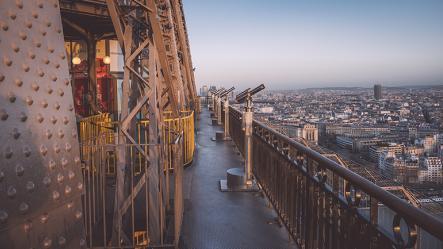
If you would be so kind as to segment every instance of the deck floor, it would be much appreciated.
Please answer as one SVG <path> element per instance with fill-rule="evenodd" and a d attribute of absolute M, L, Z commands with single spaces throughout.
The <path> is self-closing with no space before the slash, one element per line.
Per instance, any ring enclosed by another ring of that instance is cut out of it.
<path fill-rule="evenodd" d="M 221 126 L 212 126 L 209 110 L 204 109 L 200 116 L 200 120 L 197 125 L 198 130 L 196 138 L 197 148 L 193 163 L 185 170 L 184 187 L 185 206 L 181 240 L 181 248 L 190 249 L 208 248 L 212 249 L 223 248 L 249 248 L 253 249 L 262 248 L 296 248 L 295 242 L 289 240 L 289 236 L 284 226 L 280 226 L 275 222 L 277 215 L 272 208 L 268 207 L 266 199 L 259 193 L 219 192 L 219 179 L 226 179 L 226 169 L 242 166 L 242 157 L 238 155 L 232 142 L 213 142 L 210 138 L 215 136 L 216 131 L 222 130 Z"/>

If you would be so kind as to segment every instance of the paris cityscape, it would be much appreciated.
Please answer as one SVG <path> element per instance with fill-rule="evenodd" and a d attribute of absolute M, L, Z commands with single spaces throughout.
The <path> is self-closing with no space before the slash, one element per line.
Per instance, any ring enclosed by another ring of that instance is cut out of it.
<path fill-rule="evenodd" d="M 330 0 L 52 0 L 0 0 L 0 249 L 376 249 L 443 249 L 443 0 L 376 0 L 366 1 Z"/>
<path fill-rule="evenodd" d="M 337 87 L 290 90 L 268 90 L 257 95 L 254 99 L 254 112 L 257 119 L 281 133 L 323 154 L 335 154 L 332 158 L 378 185 L 382 187 L 391 186 L 405 186 L 419 201 L 431 204 L 422 206 L 439 215 L 443 212 L 443 85 L 428 86 L 384 87 L 378 83 L 371 87 Z M 217 87 L 204 85 L 200 90 L 200 95 L 204 96 Z M 409 198 L 400 192 L 401 198 Z"/>

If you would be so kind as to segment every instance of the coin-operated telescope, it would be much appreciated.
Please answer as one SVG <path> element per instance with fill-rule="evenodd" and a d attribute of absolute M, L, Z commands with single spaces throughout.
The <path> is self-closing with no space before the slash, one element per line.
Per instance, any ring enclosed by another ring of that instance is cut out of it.
<path fill-rule="evenodd" d="M 222 132 L 216 132 L 216 136 L 214 140 L 221 141 L 229 140 L 229 104 L 228 95 L 236 88 L 232 87 L 230 88 L 231 89 L 225 90 L 219 94 L 221 100 L 222 99 L 223 100 L 222 104 L 218 107 L 220 107 L 220 111 L 218 116 L 218 123 L 221 124 L 222 122 L 222 117 L 221 110 L 223 107 L 224 113 L 224 131 Z"/>
<path fill-rule="evenodd" d="M 220 180 L 220 186 L 222 191 L 253 191 L 258 190 L 257 186 L 254 182 L 252 178 L 252 133 L 253 111 L 253 107 L 252 96 L 265 89 L 264 83 L 251 90 L 250 88 L 245 90 L 236 96 L 236 101 L 239 103 L 245 103 L 244 111 L 242 117 L 242 129 L 244 132 L 244 147 L 244 152 L 245 161 L 244 168 L 234 168 L 228 169 L 227 174 L 227 180 Z"/>
<path fill-rule="evenodd" d="M 213 118 L 212 120 L 212 124 L 215 125 L 217 124 L 217 115 L 218 111 L 217 108 L 218 96 L 223 90 L 224 92 L 224 88 L 220 88 L 220 89 L 212 91 L 211 94 L 212 102 L 211 100 L 212 108 L 211 118 Z"/>
<path fill-rule="evenodd" d="M 213 120 L 213 125 L 221 124 L 218 121 L 219 117 L 221 114 L 220 106 L 221 102 L 220 94 L 224 91 L 225 91 L 225 88 L 222 88 L 215 92 L 214 97 L 214 111 L 215 123 Z"/>

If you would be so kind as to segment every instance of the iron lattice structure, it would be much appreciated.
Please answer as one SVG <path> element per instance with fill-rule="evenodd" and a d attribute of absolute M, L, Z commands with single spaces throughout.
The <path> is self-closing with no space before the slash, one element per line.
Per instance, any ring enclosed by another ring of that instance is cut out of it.
<path fill-rule="evenodd" d="M 0 3 L 1 42 L 2 64 L 0 70 L 1 122 L 0 137 L 5 143 L 0 146 L 0 185 L 8 191 L 0 193 L 0 242 L 10 248 L 45 248 L 122 247 L 178 245 L 183 209 L 181 192 L 183 159 L 182 142 L 184 129 L 181 110 L 194 111 L 197 98 L 188 38 L 181 0 L 138 0 L 56 1 L 19 1 L 7 0 Z M 100 39 L 117 39 L 123 53 L 124 61 L 120 118 L 113 124 L 112 133 L 88 142 L 82 141 L 79 146 L 64 38 L 77 34 L 88 42 L 89 78 L 90 90 L 95 91 L 95 42 Z M 110 160 L 116 160 L 115 175 L 111 179 L 105 174 Z M 141 134 L 138 120 L 150 120 L 143 125 L 144 139 L 136 138 Z M 135 173 L 135 163 L 143 166 Z M 115 155 L 111 158 L 106 156 L 111 152 Z"/>

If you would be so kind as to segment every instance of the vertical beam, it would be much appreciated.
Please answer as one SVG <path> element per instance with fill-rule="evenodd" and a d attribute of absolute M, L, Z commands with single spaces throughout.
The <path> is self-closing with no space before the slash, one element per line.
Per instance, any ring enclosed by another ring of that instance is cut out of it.
<path fill-rule="evenodd" d="M 159 61 L 161 65 L 161 70 L 164 78 L 168 86 L 168 91 L 170 98 L 171 102 L 172 112 L 178 117 L 178 109 L 179 93 L 179 89 L 176 83 L 173 81 L 170 68 L 169 67 L 169 63 L 167 59 L 166 49 L 164 41 L 163 42 L 162 32 L 157 12 L 157 7 L 154 1 L 148 1 L 147 6 L 152 12 L 149 16 L 149 21 L 150 21 L 153 33 L 154 43 L 157 49 Z"/>
<path fill-rule="evenodd" d="M 118 142 L 120 146 L 117 149 L 117 158 L 116 181 L 116 187 L 114 207 L 113 227 L 112 240 L 112 245 L 120 245 L 121 234 L 122 228 L 122 215 L 120 212 L 120 203 L 123 203 L 125 196 L 124 189 L 125 183 L 126 161 L 126 146 L 125 148 L 126 140 L 125 135 L 120 131 Z M 122 84 L 122 92 L 121 115 L 121 119 L 123 119 L 128 115 L 129 109 L 128 105 L 129 101 L 130 73 L 129 69 L 125 66 L 124 73 L 124 78 Z M 125 30 L 124 38 L 125 42 L 124 41 L 125 46 L 123 50 L 124 50 L 126 55 L 131 53 L 132 35 L 132 26 L 127 26 Z"/>
<path fill-rule="evenodd" d="M 125 53 L 124 49 L 124 32 L 122 24 L 120 21 L 120 18 L 117 10 L 117 6 L 115 4 L 115 0 L 106 0 L 108 11 L 111 17 L 111 20 L 113 24 L 117 37 L 118 40 L 123 53 Z"/>

